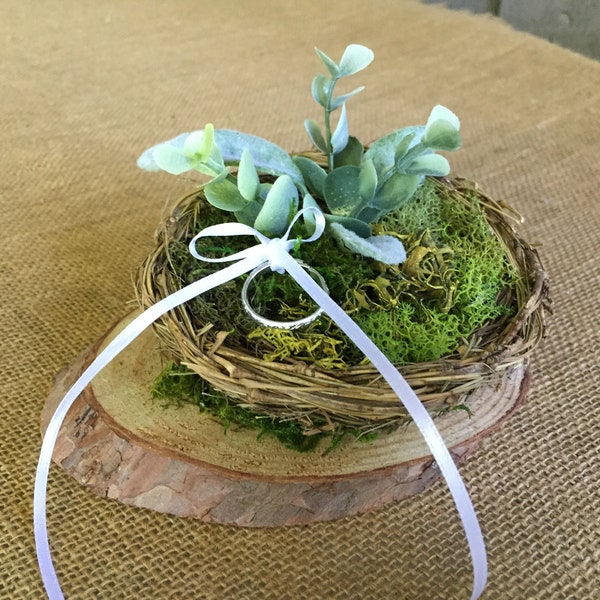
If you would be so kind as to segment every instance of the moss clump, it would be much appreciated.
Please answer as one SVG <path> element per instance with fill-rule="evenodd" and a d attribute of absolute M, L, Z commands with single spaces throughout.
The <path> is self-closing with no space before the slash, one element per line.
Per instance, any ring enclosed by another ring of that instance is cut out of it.
<path fill-rule="evenodd" d="M 167 406 L 188 403 L 197 406 L 201 412 L 207 412 L 217 418 L 223 425 L 225 432 L 232 427 L 257 430 L 257 441 L 268 435 L 276 437 L 285 447 L 298 452 L 314 451 L 323 439 L 328 441 L 325 453 L 330 452 L 339 446 L 347 434 L 364 442 L 373 440 L 379 434 L 375 432 L 367 434 L 349 428 L 326 432 L 315 429 L 313 435 L 307 435 L 299 423 L 286 419 L 281 419 L 254 412 L 250 408 L 233 403 L 226 395 L 213 388 L 209 383 L 182 365 L 170 363 L 154 381 L 151 393 L 155 399 L 164 401 Z M 326 425 L 324 421 L 315 425 Z"/>
<path fill-rule="evenodd" d="M 504 289 L 514 287 L 517 276 L 501 243 L 490 229 L 476 195 L 463 194 L 458 198 L 434 181 L 428 179 L 406 207 L 387 216 L 376 226 L 376 231 L 397 235 L 406 245 L 408 257 L 403 265 L 389 266 L 343 251 L 327 236 L 297 249 L 297 256 L 318 270 L 327 282 L 332 298 L 343 307 L 395 364 L 432 361 L 452 353 L 479 328 L 496 318 L 509 313 L 511 309 L 498 301 Z M 341 368 L 360 363 L 365 358 L 325 315 L 304 329 L 291 331 L 260 327 L 243 311 L 240 300 L 243 277 L 216 288 L 192 301 L 189 306 L 200 327 L 212 322 L 214 331 L 231 331 L 229 341 L 271 361 L 294 359 L 313 363 L 325 368 Z M 256 280 L 252 293 L 252 304 L 258 312 L 271 319 L 285 321 L 301 318 L 316 310 L 314 304 L 290 277 L 266 271 Z M 181 285 L 189 284 L 221 267 L 192 258 L 185 242 L 173 242 L 169 248 L 170 260 Z M 247 240 L 232 238 L 218 246 L 209 240 L 198 250 L 206 255 L 219 256 L 240 250 L 248 244 Z M 223 213 L 206 204 L 201 211 L 202 227 L 223 219 Z"/>

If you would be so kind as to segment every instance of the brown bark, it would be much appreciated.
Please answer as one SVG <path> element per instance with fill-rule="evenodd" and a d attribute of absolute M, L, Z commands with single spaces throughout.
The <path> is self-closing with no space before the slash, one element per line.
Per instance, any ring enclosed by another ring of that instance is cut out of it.
<path fill-rule="evenodd" d="M 127 348 L 97 376 L 71 408 L 61 430 L 53 456 L 53 460 L 94 493 L 130 504 L 182 516 L 196 517 L 205 521 L 252 526 L 292 525 L 339 518 L 364 512 L 421 492 L 440 474 L 415 426 L 411 425 L 370 443 L 349 442 L 327 455 L 319 451 L 303 454 L 286 449 L 275 439 L 256 440 L 256 433 L 248 430 L 224 432 L 222 424 L 190 405 L 166 408 L 150 397 L 150 384 L 161 368 L 161 357 L 153 331 L 147 331 Z M 530 381 L 527 365 L 520 365 L 505 373 L 502 379 L 479 390 L 470 397 L 471 419 L 461 411 L 437 419 L 436 423 L 457 462 L 463 461 L 478 445 L 481 439 L 500 425 L 524 399 Z M 62 396 L 102 348 L 98 343 L 58 375 L 42 416 L 43 430 Z M 124 325 L 126 319 L 109 334 L 108 339 Z"/>

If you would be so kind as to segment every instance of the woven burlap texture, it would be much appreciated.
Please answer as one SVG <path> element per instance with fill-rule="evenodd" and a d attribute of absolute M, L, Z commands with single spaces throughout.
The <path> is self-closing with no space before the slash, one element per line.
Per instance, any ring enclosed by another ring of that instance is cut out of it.
<path fill-rule="evenodd" d="M 153 230 L 169 205 L 191 185 L 188 180 L 137 171 L 134 159 L 148 145 L 208 122 L 265 136 L 292 150 L 307 148 L 301 120 L 320 116 L 310 96 L 310 79 L 319 67 L 312 49 L 316 45 L 335 57 L 352 41 L 370 45 L 377 55 L 374 64 L 352 83 L 368 86 L 348 107 L 351 130 L 366 142 L 402 125 L 422 122 L 438 101 L 454 109 L 462 119 L 465 148 L 452 157 L 453 172 L 478 181 L 494 197 L 508 199 L 526 218 L 523 235 L 541 243 L 541 253 L 552 280 L 555 312 L 545 343 L 535 353 L 533 387 L 528 402 L 503 429 L 490 436 L 461 469 L 479 515 L 489 550 L 490 578 L 485 599 L 592 599 L 600 582 L 598 445 L 600 441 L 599 362 L 600 213 L 597 157 L 600 153 L 600 64 L 511 29 L 498 20 L 407 1 L 255 2 L 176 0 L 166 3 L 5 0 L 0 21 L 1 211 L 2 216 L 0 305 L 2 376 L 0 482 L 0 598 L 43 598 L 35 557 L 31 521 L 32 485 L 40 442 L 39 415 L 55 374 L 126 312 L 133 295 L 131 276 L 151 246 Z M 260 530 L 210 525 L 135 509 L 93 496 L 55 466 L 49 481 L 49 530 L 54 559 L 67 598 L 330 599 L 461 599 L 469 597 L 471 574 L 466 542 L 449 494 L 441 482 L 419 496 L 360 517 L 306 527 Z"/>

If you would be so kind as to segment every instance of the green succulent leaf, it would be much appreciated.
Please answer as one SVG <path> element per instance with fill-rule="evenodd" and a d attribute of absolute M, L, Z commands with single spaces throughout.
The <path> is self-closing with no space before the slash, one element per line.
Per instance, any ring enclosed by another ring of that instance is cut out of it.
<path fill-rule="evenodd" d="M 398 208 L 412 197 L 423 180 L 422 176 L 416 175 L 408 175 L 396 173 L 391 177 L 379 188 L 371 205 L 380 210 L 382 215 Z"/>
<path fill-rule="evenodd" d="M 185 153 L 189 156 L 194 156 L 199 162 L 207 162 L 210 158 L 214 143 L 214 126 L 211 124 L 207 124 L 203 130 L 192 132 L 185 140 L 183 148 Z"/>
<path fill-rule="evenodd" d="M 378 182 L 378 177 L 372 159 L 366 159 L 361 166 L 359 176 L 359 192 L 361 197 L 366 203 L 370 203 L 373 198 L 374 197 Z"/>
<path fill-rule="evenodd" d="M 234 212 L 235 216 L 238 222 L 245 224 L 249 226 L 254 226 L 255 221 L 262 207 L 262 204 L 255 200 L 247 203 L 247 205 L 240 210 Z"/>
<path fill-rule="evenodd" d="M 406 169 L 406 174 L 418 175 L 446 176 L 450 171 L 450 165 L 446 158 L 440 155 L 434 153 L 430 153 L 416 158 Z"/>
<path fill-rule="evenodd" d="M 314 48 L 317 54 L 333 78 L 337 78 L 339 71 L 338 65 L 329 57 L 323 52 L 317 48 Z"/>
<path fill-rule="evenodd" d="M 360 166 L 362 157 L 364 153 L 364 148 L 361 142 L 355 136 L 349 136 L 348 142 L 345 148 L 334 156 L 334 168 L 337 168 L 341 166 L 349 165 Z"/>
<path fill-rule="evenodd" d="M 312 95 L 314 99 L 317 103 L 323 107 L 327 107 L 329 89 L 332 83 L 331 79 L 320 73 L 314 77 L 312 84 Z"/>
<path fill-rule="evenodd" d="M 291 220 L 298 210 L 298 191 L 294 183 L 288 175 L 282 175 L 275 182 L 269 191 L 262 207 L 255 220 L 254 227 L 262 233 L 268 236 L 280 235 L 285 232 Z"/>
<path fill-rule="evenodd" d="M 247 148 L 243 150 L 239 165 L 237 176 L 237 183 L 240 194 L 248 201 L 254 200 L 258 191 L 260 183 L 257 171 L 252 161 L 252 157 L 249 150 Z"/>
<path fill-rule="evenodd" d="M 227 179 L 222 179 L 213 181 L 204 186 L 204 193 L 209 203 L 221 210 L 232 212 L 236 212 L 244 208 L 248 203 L 246 199 L 241 195 L 235 183 Z"/>
<path fill-rule="evenodd" d="M 163 170 L 171 174 L 177 175 L 193 169 L 193 162 L 181 149 L 168 145 L 162 145 L 156 147 L 153 152 L 152 160 L 159 170 Z"/>
<path fill-rule="evenodd" d="M 349 131 L 346 108 L 344 103 L 338 123 L 331 139 L 331 144 L 333 153 L 336 154 L 342 151 L 347 145 L 349 138 Z"/>
<path fill-rule="evenodd" d="M 327 175 L 326 171 L 312 160 L 303 156 L 296 156 L 293 160 L 301 172 L 304 178 L 304 180 L 310 191 L 319 197 L 324 198 L 324 182 Z"/>
<path fill-rule="evenodd" d="M 357 44 L 350 44 L 345 50 L 340 61 L 338 75 L 340 77 L 348 76 L 356 73 L 364 69 L 374 60 L 374 52 L 365 46 Z"/>
<path fill-rule="evenodd" d="M 324 183 L 324 199 L 331 213 L 335 215 L 346 216 L 353 216 L 359 212 L 363 203 L 360 193 L 360 168 L 355 166 L 348 165 L 335 169 L 328 174 Z"/>
<path fill-rule="evenodd" d="M 316 220 L 315 216 L 313 212 L 308 212 L 303 214 L 303 219 L 308 235 L 312 235 L 316 228 Z M 313 197 L 309 194 L 305 194 L 303 198 L 302 205 L 302 209 L 309 208 L 316 208 L 320 210 L 320 208 L 318 204 Z"/>
<path fill-rule="evenodd" d="M 328 145 L 322 133 L 318 124 L 315 120 L 311 119 L 305 119 L 305 128 L 308 135 L 310 139 L 314 146 L 322 152 L 326 154 L 329 152 Z"/>
<path fill-rule="evenodd" d="M 361 86 L 346 94 L 338 96 L 333 98 L 330 105 L 330 109 L 331 111 L 335 110 L 341 106 L 345 104 L 346 101 L 359 93 L 365 89 L 365 86 Z"/>
<path fill-rule="evenodd" d="M 359 236 L 338 223 L 332 223 L 331 228 L 333 235 L 347 248 L 351 251 L 387 264 L 392 265 L 401 263 L 406 260 L 406 253 L 403 244 L 395 237 L 384 235 L 365 238 Z"/>

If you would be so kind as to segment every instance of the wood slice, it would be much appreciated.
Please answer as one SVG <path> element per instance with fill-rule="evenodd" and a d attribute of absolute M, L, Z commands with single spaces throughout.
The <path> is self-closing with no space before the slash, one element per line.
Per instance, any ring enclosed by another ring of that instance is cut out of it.
<path fill-rule="evenodd" d="M 167 408 L 150 396 L 151 383 L 164 366 L 156 336 L 150 329 L 141 335 L 99 374 L 71 407 L 59 435 L 53 456 L 54 461 L 94 493 L 133 505 L 205 521 L 250 526 L 270 526 L 304 524 L 361 513 L 421 492 L 440 474 L 416 426 L 410 425 L 370 443 L 351 441 L 325 455 L 326 442 L 314 452 L 300 453 L 284 448 L 275 438 L 256 439 L 256 431 L 229 429 L 226 433 L 220 422 L 191 405 Z M 501 379 L 474 392 L 469 399 L 472 418 L 460 410 L 435 420 L 457 464 L 463 461 L 491 431 L 500 426 L 525 399 L 530 377 L 526 363 L 508 370 Z M 108 342 L 131 320 L 132 315 L 119 323 L 99 342 L 58 375 L 41 417 L 43 431 L 64 394 Z"/>

